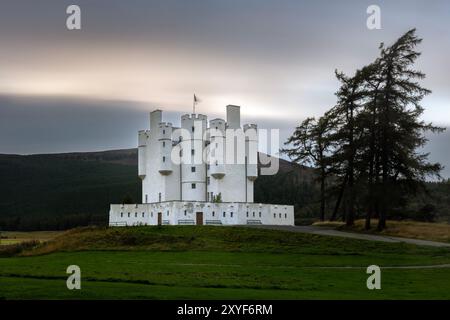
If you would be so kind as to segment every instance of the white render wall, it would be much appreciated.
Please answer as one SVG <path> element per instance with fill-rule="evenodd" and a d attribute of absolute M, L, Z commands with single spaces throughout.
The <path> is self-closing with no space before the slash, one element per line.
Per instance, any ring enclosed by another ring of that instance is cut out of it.
<path fill-rule="evenodd" d="M 158 225 L 158 212 L 162 213 L 162 224 L 169 225 L 173 225 L 196 224 L 196 212 L 202 212 L 203 220 L 203 225 L 240 225 L 253 224 L 276 225 L 294 225 L 294 206 L 282 205 L 229 202 L 231 203 L 218 203 L 190 201 L 170 201 L 166 202 L 142 204 L 112 204 L 110 208 L 109 219 L 109 226 L 116 226 Z"/>

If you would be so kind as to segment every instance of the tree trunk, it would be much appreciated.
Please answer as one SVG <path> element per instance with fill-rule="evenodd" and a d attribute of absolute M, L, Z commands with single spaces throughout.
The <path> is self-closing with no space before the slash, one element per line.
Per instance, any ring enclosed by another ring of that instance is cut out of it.
<path fill-rule="evenodd" d="M 385 89 L 384 100 L 384 113 L 382 128 L 381 160 L 382 178 L 382 185 L 381 208 L 380 212 L 378 225 L 377 229 L 380 231 L 386 227 L 386 219 L 388 208 L 389 186 L 389 163 L 388 165 L 390 148 L 389 143 L 389 133 L 390 119 L 389 112 L 390 96 L 389 91 L 391 88 L 391 81 L 392 67 L 389 67 L 387 73 L 387 77 Z"/>
<path fill-rule="evenodd" d="M 347 183 L 348 175 L 346 174 L 339 193 L 332 216 L 330 219 L 330 221 L 335 221 L 337 217 L 337 213 L 338 213 L 341 202 L 344 194 L 345 188 Z"/>
<path fill-rule="evenodd" d="M 370 130 L 371 130 L 370 137 L 369 162 L 368 192 L 368 205 L 365 222 L 365 230 L 370 230 L 371 224 L 371 219 L 373 215 L 375 199 L 374 190 L 374 184 L 375 158 L 374 160 L 375 155 L 376 125 L 376 121 L 377 99 L 378 92 L 379 91 L 375 90 L 375 95 L 372 108 L 372 114 Z"/>
<path fill-rule="evenodd" d="M 354 142 L 354 128 L 353 117 L 354 117 L 353 110 L 354 107 L 352 102 L 350 106 L 349 131 L 349 147 L 350 151 L 349 160 L 349 176 L 348 180 L 349 190 L 349 194 L 348 213 L 346 221 L 346 226 L 353 226 L 355 217 L 355 210 L 354 206 L 355 202 L 354 177 L 354 157 L 355 153 Z"/>
<path fill-rule="evenodd" d="M 320 198 L 321 196 L 320 202 L 321 200 L 320 209 L 320 220 L 323 221 L 325 220 L 325 171 L 322 165 L 321 172 L 321 184 L 320 191 L 321 193 Z"/>

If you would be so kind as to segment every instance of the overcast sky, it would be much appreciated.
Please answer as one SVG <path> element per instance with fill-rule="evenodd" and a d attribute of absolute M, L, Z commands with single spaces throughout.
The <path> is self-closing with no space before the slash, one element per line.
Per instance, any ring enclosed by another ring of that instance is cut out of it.
<path fill-rule="evenodd" d="M 211 117 L 225 117 L 225 105 L 230 104 L 240 105 L 243 121 L 258 123 L 260 127 L 281 129 L 281 140 L 285 139 L 297 123 L 307 116 L 319 116 L 335 103 L 334 93 L 338 86 L 333 74 L 336 68 L 350 74 L 377 56 L 380 42 L 390 43 L 414 26 L 424 41 L 419 48 L 423 53 L 416 66 L 428 75 L 422 84 L 434 92 L 423 101 L 426 108 L 424 119 L 439 125 L 450 126 L 450 1 L 416 1 L 412 0 L 368 1 L 327 1 L 203 0 L 79 1 L 43 0 L 39 1 L 3 0 L 0 6 L 0 152 L 20 154 L 99 150 L 136 147 L 138 130 L 148 128 L 148 112 L 157 107 L 164 110 L 164 119 L 178 125 L 180 114 L 191 112 L 193 92 L 203 99 L 196 110 Z M 447 165 L 445 175 L 450 178 L 450 132 L 432 138 L 426 150 L 432 152 L 431 159 Z M 82 30 L 66 30 L 66 7 L 77 3 L 81 8 Z M 382 30 L 367 30 L 367 7 L 374 3 L 381 7 Z"/>

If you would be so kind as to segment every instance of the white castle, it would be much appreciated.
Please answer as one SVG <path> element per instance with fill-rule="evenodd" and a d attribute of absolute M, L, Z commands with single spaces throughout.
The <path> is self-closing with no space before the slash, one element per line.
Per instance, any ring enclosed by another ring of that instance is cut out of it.
<path fill-rule="evenodd" d="M 247 124 L 240 128 L 240 106 L 228 105 L 226 119 L 212 119 L 207 127 L 207 116 L 200 114 L 186 114 L 181 117 L 181 127 L 175 127 L 170 123 L 162 122 L 162 110 L 156 110 L 150 113 L 150 130 L 138 131 L 138 174 L 142 182 L 142 204 L 111 204 L 109 218 L 109 226 L 152 225 L 210 224 L 215 225 L 268 224 L 273 225 L 294 225 L 294 206 L 254 203 L 253 186 L 258 174 L 258 144 L 257 125 Z"/>

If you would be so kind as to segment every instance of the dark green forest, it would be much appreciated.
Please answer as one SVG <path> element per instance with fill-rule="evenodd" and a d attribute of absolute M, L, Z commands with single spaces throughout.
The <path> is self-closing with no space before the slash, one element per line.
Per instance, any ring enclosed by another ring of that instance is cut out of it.
<path fill-rule="evenodd" d="M 1 230 L 62 230 L 85 225 L 106 225 L 110 203 L 121 203 L 126 197 L 140 203 L 141 195 L 140 181 L 137 176 L 137 153 L 136 149 L 99 152 L 20 156 L 18 155 L 0 155 L 0 226 Z M 314 176 L 313 170 L 284 160 L 280 160 L 280 170 L 275 176 L 260 176 L 255 182 L 255 202 L 291 204 L 295 206 L 296 224 L 306 224 L 317 220 L 320 201 L 318 184 Z M 446 183 L 428 183 L 429 194 L 424 193 L 414 198 L 405 206 L 394 211 L 392 218 L 403 219 L 432 220 L 450 221 L 450 182 Z"/>

